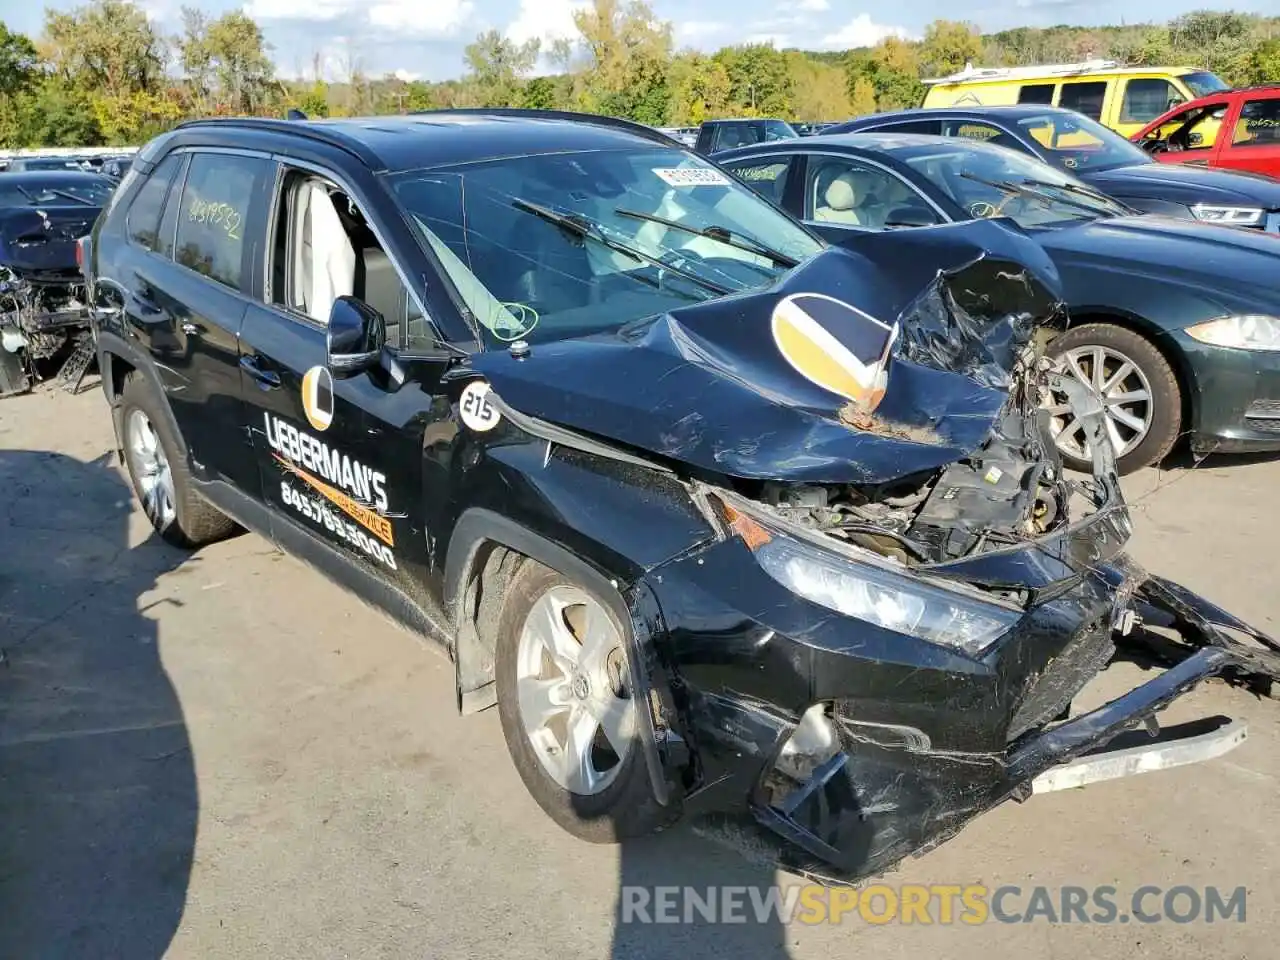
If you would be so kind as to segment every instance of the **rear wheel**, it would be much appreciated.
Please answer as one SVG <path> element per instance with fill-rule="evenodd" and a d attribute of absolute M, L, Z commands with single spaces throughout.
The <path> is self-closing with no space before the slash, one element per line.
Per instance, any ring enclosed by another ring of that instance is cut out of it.
<path fill-rule="evenodd" d="M 603 600 L 563 575 L 531 561 L 525 563 L 509 585 L 499 625 L 496 670 L 499 714 L 510 755 L 526 787 L 545 813 L 574 836 L 593 842 L 609 842 L 650 833 L 662 824 L 664 812 L 653 797 L 636 725 L 637 707 L 630 694 L 624 629 Z"/>
<path fill-rule="evenodd" d="M 1056 362 L 1058 371 L 1074 377 L 1099 395 L 1104 406 L 1106 433 L 1116 455 L 1119 473 L 1125 474 L 1164 459 L 1175 444 L 1181 425 L 1181 391 L 1171 366 L 1156 347 L 1143 336 L 1125 328 L 1105 323 L 1095 323 L 1073 328 L 1050 343 L 1049 352 Z M 1054 393 L 1047 404 L 1052 418 L 1052 429 L 1058 449 L 1069 466 L 1084 471 L 1091 469 L 1091 453 L 1082 424 L 1063 395 Z"/>
<path fill-rule="evenodd" d="M 133 372 L 126 381 L 121 394 L 121 417 L 126 465 L 137 497 L 154 529 L 163 539 L 176 546 L 192 548 L 226 537 L 237 529 L 236 524 L 201 497 L 194 488 L 178 443 L 161 412 L 160 402 L 141 376 Z"/>

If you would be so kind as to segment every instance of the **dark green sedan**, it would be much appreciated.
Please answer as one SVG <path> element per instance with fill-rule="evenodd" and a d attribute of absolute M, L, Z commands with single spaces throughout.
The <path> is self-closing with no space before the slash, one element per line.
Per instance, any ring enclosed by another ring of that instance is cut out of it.
<path fill-rule="evenodd" d="M 1003 217 L 1013 220 L 1049 252 L 1063 280 L 1069 316 L 1067 328 L 1048 348 L 1063 369 L 1096 390 L 1108 411 L 1108 432 L 1123 473 L 1162 460 L 1185 434 L 1194 454 L 1280 450 L 1280 239 L 1262 232 L 1150 215 L 1139 215 L 1071 176 L 1023 154 L 990 144 L 912 134 L 845 134 L 755 145 L 717 155 L 716 161 L 833 242 L 852 250 L 877 242 L 874 233 L 885 229 L 917 228 L 969 219 Z M 1084 467 L 1090 456 L 1080 423 L 1063 397 L 1050 408 L 1058 447 L 1069 464 Z"/>

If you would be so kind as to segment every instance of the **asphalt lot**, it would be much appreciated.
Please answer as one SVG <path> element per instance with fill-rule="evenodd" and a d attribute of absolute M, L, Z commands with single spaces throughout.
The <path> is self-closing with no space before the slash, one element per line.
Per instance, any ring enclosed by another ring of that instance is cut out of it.
<path fill-rule="evenodd" d="M 187 556 L 154 540 L 113 460 L 107 408 L 95 386 L 76 397 L 46 391 L 0 403 L 0 732 L 0 957 L 333 957 L 608 957 L 919 958 L 1266 958 L 1280 938 L 1280 840 L 1273 826 L 1280 773 L 1280 705 L 1216 683 L 1197 690 L 1171 713 L 1224 713 L 1250 722 L 1250 738 L 1238 751 L 1213 763 L 1051 795 L 1000 808 L 933 853 L 900 866 L 889 883 L 1115 886 L 1123 897 L 1142 885 L 1247 888 L 1247 920 L 1240 923 L 868 925 L 854 915 L 838 926 L 620 924 L 620 885 L 768 885 L 776 876 L 715 840 L 683 828 L 623 848 L 582 845 L 560 832 L 534 806 L 509 763 L 495 713 L 457 718 L 451 667 L 443 656 L 253 534 Z M 1280 541 L 1280 460 L 1255 457 L 1133 478 L 1138 558 L 1274 634 L 1280 612 L 1274 545 Z M 1142 678 L 1132 666 L 1108 681 L 1122 686 Z"/>

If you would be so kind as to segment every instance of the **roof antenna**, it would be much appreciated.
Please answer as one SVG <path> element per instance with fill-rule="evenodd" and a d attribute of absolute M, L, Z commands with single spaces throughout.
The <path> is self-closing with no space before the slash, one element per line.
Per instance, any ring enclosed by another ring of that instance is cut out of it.
<path fill-rule="evenodd" d="M 290 108 L 287 113 L 287 119 L 291 121 L 304 121 L 308 119 L 307 115 L 302 111 L 296 108 Z"/>

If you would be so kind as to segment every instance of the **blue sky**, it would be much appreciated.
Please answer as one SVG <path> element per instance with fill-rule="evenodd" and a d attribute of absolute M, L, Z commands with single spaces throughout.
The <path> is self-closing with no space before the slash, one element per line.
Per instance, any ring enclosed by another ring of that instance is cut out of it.
<path fill-rule="evenodd" d="M 328 77 L 341 77 L 352 62 L 373 76 L 396 71 L 406 78 L 441 79 L 461 75 L 463 47 L 481 30 L 498 29 L 519 40 L 572 34 L 572 10 L 581 0 L 185 0 L 215 15 L 243 6 L 262 25 L 282 76 L 310 75 L 317 60 Z M 1023 25 L 1130 23 L 1166 19 L 1191 9 L 1211 8 L 1276 13 L 1278 0 L 979 0 L 962 13 L 948 0 L 901 0 L 891 5 L 839 0 L 651 0 L 655 13 L 674 24 L 678 45 L 713 50 L 730 43 L 772 41 L 778 46 L 836 49 L 873 44 L 890 33 L 917 37 L 934 18 L 963 16 L 988 31 Z M 43 21 L 43 7 L 28 0 L 0 0 L 0 18 L 12 29 L 38 35 Z M 176 32 L 181 0 L 135 0 L 166 33 Z M 50 0 L 49 7 L 74 8 L 80 0 Z"/>

